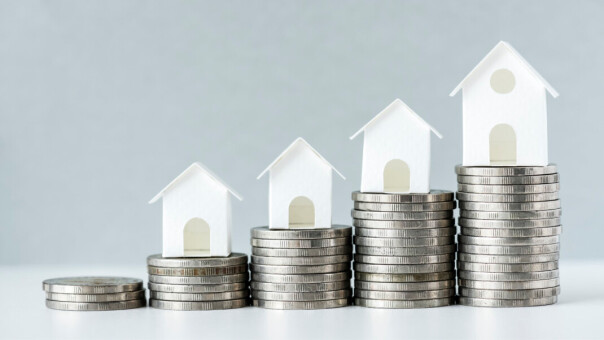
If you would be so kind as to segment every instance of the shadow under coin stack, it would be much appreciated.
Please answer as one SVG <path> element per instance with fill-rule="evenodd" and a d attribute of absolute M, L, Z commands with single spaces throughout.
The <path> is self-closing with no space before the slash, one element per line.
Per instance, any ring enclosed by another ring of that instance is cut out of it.
<path fill-rule="evenodd" d="M 350 282 L 351 276 L 350 265 L 352 258 L 352 227 L 335 225 L 328 229 L 300 229 L 278 230 L 260 227 L 251 229 L 252 261 L 250 267 L 252 275 L 251 286 L 254 306 L 272 309 L 322 309 L 349 306 L 352 294 Z"/>
<path fill-rule="evenodd" d="M 559 252 L 559 236 L 562 230 L 560 222 L 559 179 L 555 164 L 543 167 L 473 167 L 457 166 L 458 183 L 458 194 L 460 213 L 459 223 L 461 234 L 459 238 L 458 267 L 460 304 L 484 307 L 519 307 L 555 304 L 560 291 L 558 266 Z"/>
<path fill-rule="evenodd" d="M 51 279 L 43 281 L 43 289 L 46 293 L 46 306 L 52 309 L 72 311 L 101 311 L 120 310 L 137 308 L 146 306 L 146 302 L 145 291 L 142 280 L 133 278 L 115 277 L 68 277 L 64 278 Z"/>
<path fill-rule="evenodd" d="M 150 293 L 149 303 L 151 307 L 169 310 L 215 310 L 241 308 L 249 305 L 249 289 L 248 258 L 246 254 L 233 253 L 228 257 L 163 258 L 160 254 L 152 255 L 147 258 L 149 278 L 148 286 Z"/>
<path fill-rule="evenodd" d="M 353 192 L 354 208 L 352 214 L 355 231 L 354 241 L 355 247 L 354 263 L 355 277 L 354 301 L 356 305 L 375 308 L 425 308 L 452 305 L 455 301 L 455 239 L 456 230 L 453 212 L 456 207 L 453 192 L 434 190 L 426 194 L 411 193 L 407 194 L 369 193 Z"/>

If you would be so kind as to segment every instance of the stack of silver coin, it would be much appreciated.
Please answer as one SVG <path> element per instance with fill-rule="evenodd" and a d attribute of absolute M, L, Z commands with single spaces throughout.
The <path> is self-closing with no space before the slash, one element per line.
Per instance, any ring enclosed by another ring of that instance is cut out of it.
<path fill-rule="evenodd" d="M 132 309 L 146 306 L 145 291 L 142 280 L 138 279 L 119 277 L 67 277 L 63 278 L 50 279 L 43 281 L 43 289 L 46 293 L 46 306 L 52 309 L 74 311 L 102 311 Z"/>
<path fill-rule="evenodd" d="M 149 303 L 151 307 L 162 309 L 187 311 L 194 310 L 215 310 L 241 308 L 249 305 L 249 289 L 248 258 L 246 254 L 238 253 L 233 253 L 228 257 L 202 257 L 164 258 L 160 254 L 148 256 L 147 260 L 149 279 L 148 286 L 150 293 Z"/>
<path fill-rule="evenodd" d="M 352 227 L 335 225 L 328 229 L 304 229 L 277 230 L 264 227 L 259 227 L 251 229 L 252 263 L 250 267 L 252 275 L 251 286 L 254 306 L 272 309 L 318 309 L 342 307 L 349 305 L 352 294 L 350 282 L 351 276 L 350 264 L 352 259 Z"/>
<path fill-rule="evenodd" d="M 487 307 L 514 307 L 547 305 L 556 303 L 560 292 L 558 264 L 559 254 L 559 236 L 562 230 L 560 221 L 559 178 L 555 164 L 543 167 L 473 167 L 457 166 L 458 184 L 458 197 L 460 210 L 459 224 L 461 233 L 458 237 L 458 264 L 459 303 L 465 305 Z"/>
<path fill-rule="evenodd" d="M 354 263 L 355 277 L 354 301 L 356 305 L 375 308 L 425 308 L 452 305 L 455 301 L 455 239 L 456 229 L 453 214 L 456 205 L 453 192 L 445 191 L 432 191 L 426 194 L 401 194 L 353 192 L 354 207 L 352 214 L 355 231 L 354 241 L 355 247 Z"/>

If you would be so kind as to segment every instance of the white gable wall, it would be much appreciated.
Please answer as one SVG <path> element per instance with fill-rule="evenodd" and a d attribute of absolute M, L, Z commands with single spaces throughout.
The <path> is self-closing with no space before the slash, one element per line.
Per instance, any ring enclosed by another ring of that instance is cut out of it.
<path fill-rule="evenodd" d="M 332 192 L 332 168 L 321 159 L 311 150 L 302 143 L 298 143 L 278 162 L 270 169 L 269 188 L 269 229 L 289 229 L 289 206 L 292 200 L 299 196 L 305 196 L 313 202 L 315 211 L 315 228 L 331 228 Z"/>
<path fill-rule="evenodd" d="M 427 193 L 430 189 L 429 181 L 430 167 L 430 128 L 408 112 L 406 108 L 398 108 L 381 117 L 366 128 L 364 132 L 364 138 L 361 192 L 384 192 L 384 169 L 386 164 L 393 159 L 400 159 L 408 164 L 410 171 L 410 192 L 417 193 Z"/>
<path fill-rule="evenodd" d="M 479 68 L 463 86 L 463 166 L 481 166 L 490 165 L 489 144 L 489 137 L 491 130 L 494 126 L 502 123 L 512 126 L 516 134 L 517 152 L 517 165 L 543 166 L 548 164 L 546 93 L 544 86 L 518 59 L 505 49 L 500 49 Z M 497 93 L 491 88 L 490 79 L 493 72 L 504 67 L 515 75 L 515 87 L 510 93 L 504 94 Z"/>
<path fill-rule="evenodd" d="M 198 169 L 194 169 L 187 173 L 176 183 L 163 194 L 163 257 L 184 257 L 183 231 L 186 224 L 192 218 L 200 218 L 206 221 L 210 227 L 210 256 L 230 256 L 231 208 L 230 195 L 228 190 L 202 171 Z"/>

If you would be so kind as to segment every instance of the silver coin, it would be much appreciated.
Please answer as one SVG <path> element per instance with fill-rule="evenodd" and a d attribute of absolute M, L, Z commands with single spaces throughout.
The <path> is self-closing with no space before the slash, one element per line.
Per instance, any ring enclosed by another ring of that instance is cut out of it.
<path fill-rule="evenodd" d="M 273 274 L 256 273 L 252 273 L 252 281 L 256 281 L 274 283 L 309 283 L 330 282 L 347 280 L 351 278 L 351 274 L 350 270 L 345 272 L 334 273 L 316 274 L 297 274 L 293 275 Z"/>
<path fill-rule="evenodd" d="M 222 284 L 161 284 L 150 282 L 148 282 L 148 286 L 149 290 L 158 292 L 179 293 L 216 293 L 234 291 L 243 290 L 247 288 L 248 284 L 245 282 Z"/>
<path fill-rule="evenodd" d="M 536 245 L 546 245 L 559 243 L 560 240 L 558 235 L 553 236 L 537 237 L 477 237 L 473 236 L 459 235 L 458 238 L 458 242 L 461 244 L 486 245 L 518 246 L 525 245 L 529 246 Z"/>
<path fill-rule="evenodd" d="M 349 305 L 350 299 L 348 298 L 341 299 L 326 300 L 314 301 L 283 301 L 265 300 L 253 299 L 253 306 L 258 307 L 270 309 L 289 310 L 309 310 L 322 309 L 342 307 Z"/>
<path fill-rule="evenodd" d="M 488 220 L 474 219 L 460 218 L 458 220 L 460 227 L 494 229 L 498 228 L 509 229 L 536 228 L 551 227 L 560 226 L 561 222 L 560 218 L 556 218 L 533 220 Z"/>
<path fill-rule="evenodd" d="M 542 219 L 557 218 L 561 216 L 561 209 L 555 209 L 553 210 L 531 211 L 498 212 L 486 212 L 480 211 L 460 210 L 460 217 L 463 218 L 491 220 L 515 220 L 538 219 Z"/>
<path fill-rule="evenodd" d="M 541 306 L 555 304 L 557 301 L 557 296 L 548 297 L 532 299 L 509 300 L 484 299 L 465 297 L 461 296 L 463 297 L 459 297 L 459 304 L 468 306 L 479 307 L 522 307 Z"/>
<path fill-rule="evenodd" d="M 141 290 L 143 289 L 143 281 L 135 278 L 117 277 L 65 277 L 63 278 L 48 279 L 43 281 L 43 290 L 47 292 L 70 294 L 99 294 L 116 293 Z"/>
<path fill-rule="evenodd" d="M 345 263 L 331 264 L 320 265 L 292 266 L 259 265 L 257 264 L 251 264 L 250 267 L 252 273 L 281 274 L 310 274 L 329 273 L 342 272 L 350 269 L 350 262 Z"/>
<path fill-rule="evenodd" d="M 458 261 L 457 265 L 457 269 L 460 270 L 476 272 L 505 273 L 534 272 L 540 272 L 558 269 L 558 261 L 532 263 L 512 264 L 480 263 Z"/>
<path fill-rule="evenodd" d="M 352 227 L 344 225 L 332 225 L 332 228 L 322 229 L 296 229 L 282 230 L 270 229 L 266 226 L 262 227 L 258 227 L 251 229 L 251 237 L 258 239 L 277 239 L 281 240 L 302 239 L 324 239 L 348 237 L 352 235 Z"/>
<path fill-rule="evenodd" d="M 481 272 L 458 270 L 458 277 L 461 279 L 480 281 L 498 281 L 502 282 L 513 281 L 526 281 L 545 280 L 554 279 L 559 277 L 559 270 L 552 270 L 533 272 L 509 272 L 503 273 Z"/>
<path fill-rule="evenodd" d="M 46 306 L 51 309 L 70 311 L 102 311 L 119 310 L 139 308 L 146 306 L 146 299 L 139 299 L 137 300 L 107 302 L 70 302 L 60 301 L 46 300 Z"/>
<path fill-rule="evenodd" d="M 366 237 L 354 236 L 353 240 L 354 244 L 360 246 L 383 247 L 413 247 L 434 246 L 449 245 L 455 243 L 455 236 L 439 237 L 413 238 L 386 238 Z"/>
<path fill-rule="evenodd" d="M 493 176 L 470 176 L 458 175 L 457 178 L 458 183 L 482 185 L 520 185 L 543 184 L 555 183 L 559 182 L 559 174 L 550 174 L 548 175 L 524 176 L 503 176 L 499 177 Z"/>
<path fill-rule="evenodd" d="M 558 252 L 546 254 L 530 255 L 486 255 L 472 254 L 459 252 L 457 255 L 459 260 L 468 262 L 489 263 L 525 263 L 546 262 L 557 261 L 559 258 L 559 254 Z"/>
<path fill-rule="evenodd" d="M 366 255 L 389 256 L 411 256 L 434 255 L 454 253 L 456 249 L 455 243 L 450 245 L 439 246 L 419 247 L 369 247 L 356 245 L 355 250 L 356 248 L 356 253 Z"/>
<path fill-rule="evenodd" d="M 249 299 L 242 299 L 218 301 L 169 301 L 149 299 L 150 307 L 159 309 L 170 310 L 183 311 L 206 310 L 219 310 L 241 308 L 249 305 Z"/>
<path fill-rule="evenodd" d="M 162 292 L 150 291 L 150 299 L 169 301 L 214 301 L 229 300 L 249 298 L 250 292 L 247 288 L 244 290 L 227 292 L 213 293 L 180 293 Z"/>
<path fill-rule="evenodd" d="M 199 257 L 192 258 L 188 257 L 164 257 L 160 254 L 157 254 L 147 257 L 147 265 L 151 266 L 160 267 L 183 268 L 187 268 L 194 267 L 192 268 L 207 267 L 223 267 L 234 266 L 248 263 L 248 258 L 246 254 L 240 253 L 231 253 L 231 255 L 227 257 L 207 257 L 203 258 Z"/>
<path fill-rule="evenodd" d="M 421 256 L 376 256 L 359 254 L 355 254 L 354 259 L 356 263 L 378 264 L 383 265 L 413 265 L 422 264 L 437 263 L 450 262 L 455 260 L 454 254 L 427 255 Z"/>
<path fill-rule="evenodd" d="M 458 251 L 472 254 L 493 255 L 526 255 L 545 254 L 558 252 L 560 249 L 560 244 L 554 244 L 530 246 L 491 246 L 471 245 L 459 243 L 458 246 Z"/>
<path fill-rule="evenodd" d="M 355 235 L 363 237 L 390 238 L 413 238 L 436 237 L 452 236 L 456 234 L 456 228 L 454 227 L 437 228 L 427 229 L 379 229 L 363 228 L 355 227 Z"/>
<path fill-rule="evenodd" d="M 552 174 L 557 173 L 557 167 L 554 163 L 546 166 L 512 166 L 504 167 L 482 166 L 468 166 L 456 165 L 455 170 L 456 174 L 460 175 L 477 176 L 492 176 L 496 177 L 507 176 L 534 176 Z"/>
<path fill-rule="evenodd" d="M 459 205 L 460 209 L 480 211 L 486 211 L 493 212 L 502 211 L 506 212 L 511 211 L 531 211 L 548 210 L 559 209 L 561 206 L 560 200 L 556 200 L 552 201 L 535 202 L 515 203 L 500 203 L 478 202 L 469 202 L 461 201 Z"/>
<path fill-rule="evenodd" d="M 478 281 L 463 279 L 458 280 L 460 287 L 479 289 L 504 290 L 517 290 L 536 289 L 549 288 L 559 286 L 560 282 L 558 277 L 553 279 L 540 280 L 528 281 L 510 281 L 506 282 L 496 281 Z"/>
<path fill-rule="evenodd" d="M 345 245 L 347 246 L 342 246 L 319 248 L 290 248 L 288 249 L 252 247 L 252 255 L 271 257 L 309 257 L 326 256 L 341 255 L 352 254 L 352 245 Z"/>
<path fill-rule="evenodd" d="M 373 220 L 353 219 L 353 226 L 362 228 L 373 229 L 424 229 L 443 228 L 455 226 L 455 219 L 422 220 L 409 220 L 387 221 Z"/>
<path fill-rule="evenodd" d="M 448 219 L 453 218 L 453 211 L 451 210 L 430 212 L 380 212 L 368 211 L 354 210 L 354 208 L 351 212 L 353 218 L 357 219 L 380 220 L 429 220 Z"/>
<path fill-rule="evenodd" d="M 352 200 L 357 201 L 383 203 L 420 203 L 431 202 L 452 201 L 454 197 L 453 191 L 432 190 L 428 193 L 409 193 L 405 194 L 389 193 L 365 193 L 357 191 L 352 193 Z"/>
<path fill-rule="evenodd" d="M 485 290 L 460 287 L 460 295 L 465 297 L 485 299 L 495 299 L 499 300 L 516 299 L 532 299 L 556 296 L 560 294 L 560 286 L 556 286 L 557 287 L 539 289 L 517 290 Z"/>
<path fill-rule="evenodd" d="M 553 183 L 549 184 L 523 185 L 482 185 L 462 184 L 458 184 L 458 191 L 462 192 L 471 193 L 496 194 L 519 194 L 536 193 L 557 192 L 560 188 L 559 183 Z"/>
<path fill-rule="evenodd" d="M 366 211 L 397 212 L 426 212 L 435 211 L 452 210 L 456 208 L 457 206 L 455 201 L 447 201 L 443 202 L 421 203 L 382 203 L 360 202 L 354 202 L 354 209 Z"/>
<path fill-rule="evenodd" d="M 238 274 L 247 272 L 248 268 L 248 264 L 239 265 L 226 267 L 211 267 L 189 268 L 170 268 L 149 266 L 147 267 L 149 275 L 176 276 L 205 276 L 228 275 Z"/>
<path fill-rule="evenodd" d="M 370 273 L 355 271 L 355 282 L 360 281 L 375 282 L 398 283 L 428 282 L 431 281 L 442 281 L 455 279 L 455 271 L 449 269 L 449 271 L 426 273 L 393 274 Z"/>
<path fill-rule="evenodd" d="M 322 265 L 344 263 L 352 261 L 352 257 L 349 253 L 345 255 L 322 256 L 308 257 L 276 257 L 252 256 L 252 263 L 260 265 L 287 266 L 295 265 L 296 266 L 305 266 Z"/>
<path fill-rule="evenodd" d="M 457 192 L 455 197 L 460 201 L 468 201 L 502 203 L 520 203 L 527 202 L 550 201 L 559 199 L 559 192 L 554 192 L 541 193 L 527 194 L 489 194 Z"/>
<path fill-rule="evenodd" d="M 421 282 L 374 282 L 358 280 L 355 280 L 355 289 L 378 291 L 420 291 L 439 290 L 451 288 L 455 288 L 455 280 L 453 280 Z"/>
<path fill-rule="evenodd" d="M 317 292 L 277 292 L 254 290 L 252 294 L 253 299 L 264 300 L 289 301 L 314 301 L 329 300 L 350 298 L 352 295 L 351 289 L 346 289 L 342 290 Z"/>
<path fill-rule="evenodd" d="M 319 248 L 339 246 L 349 245 L 351 241 L 350 237 L 345 237 L 341 238 L 321 239 L 288 240 L 283 240 L 261 239 L 251 238 L 251 244 L 253 247 L 274 248 Z"/>
<path fill-rule="evenodd" d="M 447 288 L 449 289 L 421 291 L 378 291 L 355 289 L 354 294 L 355 298 L 385 300 L 418 300 L 439 299 L 453 297 L 455 296 L 455 288 Z"/>
<path fill-rule="evenodd" d="M 207 284 L 211 285 L 220 284 L 247 282 L 249 276 L 247 272 L 243 273 L 230 275 L 204 276 L 171 276 L 153 275 L 149 275 L 149 282 L 157 283 L 162 284 L 171 284 L 194 285 L 202 285 Z"/>
<path fill-rule="evenodd" d="M 250 284 L 252 289 L 255 290 L 279 292 L 298 293 L 332 291 L 346 289 L 350 289 L 351 287 L 349 278 L 348 280 L 318 283 L 272 283 L 252 281 Z"/>
<path fill-rule="evenodd" d="M 145 299 L 145 290 L 138 290 L 140 291 L 125 292 L 119 293 L 97 294 L 76 294 L 54 293 L 46 292 L 46 299 L 55 301 L 72 302 L 96 302 L 100 303 L 120 301 L 136 300 Z"/>
<path fill-rule="evenodd" d="M 561 235 L 562 229 L 561 225 L 556 227 L 531 228 L 515 229 L 505 229 L 501 228 L 497 229 L 468 228 L 464 227 L 460 228 L 462 235 L 480 237 L 510 237 L 515 238 L 538 237 Z"/>
<path fill-rule="evenodd" d="M 354 298 L 354 304 L 358 306 L 364 307 L 375 308 L 401 309 L 424 308 L 431 308 L 452 305 L 456 302 L 453 296 L 448 298 L 433 299 L 423 300 L 382 300 L 372 299 Z"/>
<path fill-rule="evenodd" d="M 452 262 L 412 265 L 381 265 L 358 263 L 354 262 L 353 265 L 355 272 L 357 271 L 367 273 L 396 274 L 405 274 L 428 273 L 452 271 L 455 269 L 454 263 Z"/>

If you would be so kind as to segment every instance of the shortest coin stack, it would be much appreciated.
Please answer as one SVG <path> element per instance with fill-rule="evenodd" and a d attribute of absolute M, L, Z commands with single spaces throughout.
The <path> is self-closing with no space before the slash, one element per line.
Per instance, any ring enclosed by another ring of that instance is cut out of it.
<path fill-rule="evenodd" d="M 234 253 L 227 257 L 164 258 L 160 254 L 148 256 L 147 260 L 149 279 L 148 287 L 150 292 L 149 306 L 160 309 L 186 311 L 199 310 L 215 310 L 240 308 L 249 305 L 249 291 L 248 258 L 246 254 Z"/>
<path fill-rule="evenodd" d="M 43 281 L 43 289 L 46 293 L 46 306 L 52 309 L 72 311 L 102 311 L 132 309 L 146 306 L 145 291 L 142 280 L 133 278 L 115 277 L 67 277 L 63 278 L 50 279 Z"/>
<path fill-rule="evenodd" d="M 252 275 L 251 286 L 254 306 L 272 309 L 319 309 L 341 307 L 349 305 L 351 296 L 351 278 L 350 263 L 352 259 L 352 246 L 351 241 L 352 227 L 335 225 L 328 229 L 311 229 L 277 230 L 266 227 L 259 227 L 251 229 L 252 258 L 251 271 Z"/>
<path fill-rule="evenodd" d="M 456 229 L 452 211 L 456 208 L 453 192 L 434 190 L 429 193 L 412 193 L 406 194 L 353 192 L 354 208 L 352 215 L 355 228 L 354 242 L 356 250 L 354 257 L 355 284 L 354 297 L 355 304 L 363 307 L 380 308 L 422 308 L 447 306 L 455 303 L 455 239 Z"/>

